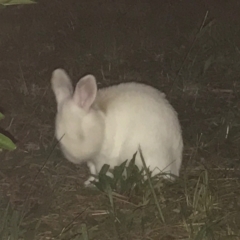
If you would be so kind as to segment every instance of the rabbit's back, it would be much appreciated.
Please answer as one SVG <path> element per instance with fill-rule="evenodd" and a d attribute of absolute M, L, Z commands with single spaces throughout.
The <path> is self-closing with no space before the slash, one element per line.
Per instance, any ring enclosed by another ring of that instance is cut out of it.
<path fill-rule="evenodd" d="M 141 146 L 146 163 L 152 170 L 157 167 L 161 170 L 165 168 L 174 174 L 178 175 L 181 163 L 183 143 L 182 144 L 181 130 L 176 113 L 165 97 L 165 94 L 150 86 L 137 83 L 125 83 L 99 90 L 95 103 L 95 106 L 104 112 L 105 116 L 105 135 L 100 155 L 105 159 L 108 158 L 112 167 L 119 164 L 127 159 L 130 159 L 137 150 L 139 145 Z M 137 162 L 141 166 L 141 161 L 138 155 Z"/>

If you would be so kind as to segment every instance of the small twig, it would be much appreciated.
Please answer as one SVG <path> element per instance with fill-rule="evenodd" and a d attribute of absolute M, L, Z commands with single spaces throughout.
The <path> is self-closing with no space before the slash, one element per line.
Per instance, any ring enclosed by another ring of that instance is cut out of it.
<path fill-rule="evenodd" d="M 119 201 L 120 202 L 126 203 L 135 207 L 137 207 L 139 206 L 131 202 L 126 199 L 126 200 L 122 198 L 120 198 L 116 196 L 115 197 L 113 193 L 113 198 Z"/>
<path fill-rule="evenodd" d="M 58 237 L 62 235 L 62 234 L 70 229 L 70 227 L 73 223 L 75 221 L 81 216 L 82 216 L 83 213 L 88 209 L 90 208 L 88 207 L 85 209 L 80 213 L 68 224 L 64 227 L 63 228 L 59 234 L 56 236 Z"/>
<path fill-rule="evenodd" d="M 98 211 L 94 211 L 94 212 L 90 214 L 93 216 L 99 216 L 104 215 L 108 215 L 111 213 L 109 211 L 105 210 L 96 210 Z"/>
<path fill-rule="evenodd" d="M 214 93 L 233 93 L 233 90 L 229 89 L 210 89 L 208 90 Z"/>

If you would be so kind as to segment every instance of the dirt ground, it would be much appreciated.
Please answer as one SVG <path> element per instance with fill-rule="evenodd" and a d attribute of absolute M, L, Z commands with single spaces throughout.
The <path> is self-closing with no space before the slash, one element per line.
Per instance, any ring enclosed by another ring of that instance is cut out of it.
<path fill-rule="evenodd" d="M 0 239 L 22 239 L 27 240 L 38 239 L 150 239 L 180 240 L 187 239 L 240 239 L 240 161 L 239 157 L 240 135 L 240 8 L 240 1 L 197 1 L 184 0 L 180 1 L 114 0 L 91 1 L 81 0 L 45 0 L 33 5 L 8 7 L 0 10 L 0 109 L 6 115 L 0 126 L 16 140 L 17 151 L 0 153 Z M 185 146 L 183 164 L 180 178 L 174 183 L 161 184 L 158 197 L 166 223 L 161 223 L 156 216 L 156 209 L 143 196 L 137 203 L 126 198 L 115 197 L 116 213 L 114 220 L 109 213 L 111 206 L 106 196 L 98 190 L 84 188 L 83 184 L 89 173 L 86 166 L 76 166 L 68 162 L 61 154 L 54 138 L 54 118 L 56 111 L 56 104 L 50 85 L 51 72 L 58 67 L 65 68 L 75 83 L 84 74 L 91 73 L 96 76 L 100 87 L 120 82 L 137 81 L 150 84 L 162 90 L 179 114 L 179 118 L 182 125 Z M 87 228 L 88 236 L 83 234 Z"/>

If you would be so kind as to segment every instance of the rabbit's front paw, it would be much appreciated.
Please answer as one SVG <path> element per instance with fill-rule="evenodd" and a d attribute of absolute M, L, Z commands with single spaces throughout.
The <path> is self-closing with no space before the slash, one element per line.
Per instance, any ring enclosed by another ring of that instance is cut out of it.
<path fill-rule="evenodd" d="M 85 187 L 94 187 L 94 183 L 93 185 L 92 181 L 97 181 L 97 179 L 95 177 L 91 176 L 88 178 L 89 179 L 85 181 L 84 184 Z"/>

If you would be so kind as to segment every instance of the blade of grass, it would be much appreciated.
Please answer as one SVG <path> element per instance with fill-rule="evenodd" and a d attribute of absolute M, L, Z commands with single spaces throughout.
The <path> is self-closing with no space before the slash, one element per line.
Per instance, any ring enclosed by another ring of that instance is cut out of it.
<path fill-rule="evenodd" d="M 158 210 L 159 218 L 164 224 L 165 222 L 165 220 L 160 206 L 157 198 L 156 193 L 153 187 L 149 172 L 149 171 L 146 165 L 142 152 L 140 145 L 139 147 L 139 151 L 140 155 L 143 165 L 144 169 L 146 172 L 147 177 L 148 181 L 152 194 L 154 198 L 154 200 Z"/>

